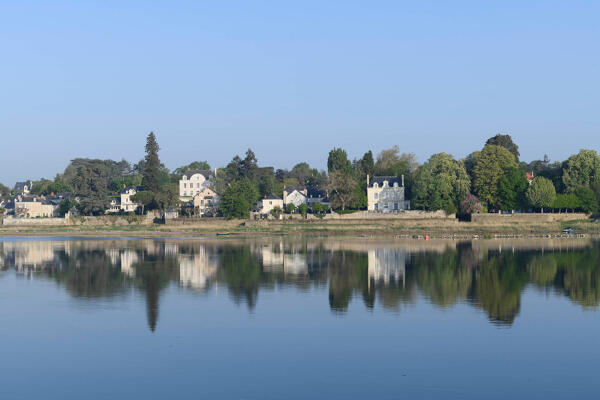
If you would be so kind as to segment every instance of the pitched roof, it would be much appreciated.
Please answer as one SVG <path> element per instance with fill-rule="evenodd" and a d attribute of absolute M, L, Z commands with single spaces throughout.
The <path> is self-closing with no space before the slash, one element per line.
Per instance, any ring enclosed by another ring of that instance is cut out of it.
<path fill-rule="evenodd" d="M 380 187 L 383 186 L 384 181 L 387 181 L 389 186 L 393 186 L 395 182 L 396 184 L 397 182 L 398 186 L 402 186 L 401 180 L 396 176 L 374 176 L 376 177 L 372 177 L 369 181 L 368 187 L 373 187 L 374 183 L 377 183 Z"/>
<path fill-rule="evenodd" d="M 24 190 L 24 186 L 28 186 L 30 190 L 33 182 L 29 180 L 29 181 L 20 182 L 16 182 L 15 187 L 14 185 L 14 190 L 16 190 L 20 191 Z"/>
<path fill-rule="evenodd" d="M 325 197 L 325 191 L 312 187 L 308 187 L 307 190 L 307 196 L 311 198 L 314 198 Z"/>
<path fill-rule="evenodd" d="M 307 190 L 307 187 L 302 185 L 296 185 L 294 186 L 285 186 L 283 190 L 289 193 L 294 192 L 292 191 L 296 190 L 300 192 Z"/>

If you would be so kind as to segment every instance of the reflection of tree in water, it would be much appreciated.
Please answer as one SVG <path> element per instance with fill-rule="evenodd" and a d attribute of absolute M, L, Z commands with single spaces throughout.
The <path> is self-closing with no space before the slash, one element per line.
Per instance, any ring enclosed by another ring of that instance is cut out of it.
<path fill-rule="evenodd" d="M 159 314 L 159 298 L 161 290 L 165 289 L 171 281 L 179 281 L 179 267 L 176 259 L 165 255 L 163 246 L 156 251 L 150 252 L 144 250 L 139 252 L 139 257 L 140 261 L 134 265 L 135 271 L 135 283 L 137 288 L 145 293 L 148 322 L 151 331 L 155 331 Z"/>
<path fill-rule="evenodd" d="M 465 301 L 483 310 L 492 322 L 510 325 L 519 313 L 522 292 L 528 283 L 536 287 L 566 296 L 573 302 L 584 307 L 597 307 L 600 303 L 600 248 L 597 244 L 577 250 L 532 250 L 509 252 L 481 250 L 482 246 L 474 248 L 470 242 L 457 243 L 455 248 L 441 252 L 415 252 L 403 259 L 401 247 L 381 247 L 374 243 L 373 250 L 344 250 L 343 245 L 333 250 L 323 241 L 296 239 L 289 241 L 238 243 L 216 243 L 143 241 L 70 242 L 66 245 L 45 243 L 36 247 L 30 243 L 22 247 L 0 243 L 0 268 L 14 267 L 28 276 L 45 276 L 65 286 L 68 292 L 79 299 L 110 297 L 125 293 L 133 286 L 145 294 L 149 328 L 154 331 L 158 322 L 160 293 L 173 281 L 180 282 L 178 256 L 193 261 L 205 255 L 213 265 L 202 289 L 207 291 L 214 282 L 223 282 L 235 304 L 246 303 L 251 311 L 256 305 L 259 290 L 274 290 L 279 284 L 307 291 L 312 287 L 327 288 L 329 292 L 329 307 L 334 312 L 345 313 L 354 295 L 359 294 L 367 308 L 373 309 L 376 302 L 388 310 L 397 310 L 403 304 L 414 302 L 419 291 L 433 305 L 446 308 Z M 190 267 L 203 267 L 202 260 Z"/>
<path fill-rule="evenodd" d="M 129 286 L 118 269 L 111 266 L 110 260 L 104 251 L 99 249 L 91 250 L 87 248 L 77 247 L 67 253 L 63 250 L 58 252 L 57 257 L 60 263 L 60 268 L 49 268 L 44 270 L 46 275 L 65 285 L 68 291 L 77 297 L 93 298 L 102 297 L 109 297 L 124 292 Z"/>
<path fill-rule="evenodd" d="M 503 253 L 501 254 L 490 254 L 487 259 L 483 260 L 477 270 L 473 298 L 473 302 L 485 310 L 492 321 L 501 324 L 512 324 L 520 309 L 520 303 L 521 293 L 528 281 L 528 276 L 525 268 L 526 260 L 523 254 Z"/>
<path fill-rule="evenodd" d="M 329 261 L 328 267 L 329 285 L 329 300 L 330 308 L 336 312 L 343 312 L 347 311 L 350 300 L 355 289 L 365 288 L 368 284 L 367 280 L 368 272 L 368 258 L 366 253 L 362 253 L 350 251 L 335 251 Z"/>
<path fill-rule="evenodd" d="M 249 246 L 236 246 L 226 245 L 221 248 L 219 252 L 219 280 L 225 282 L 228 288 L 230 294 L 236 304 L 240 304 L 241 300 L 245 300 L 250 310 L 255 307 L 259 289 L 261 267 L 259 261 L 251 253 Z"/>
<path fill-rule="evenodd" d="M 473 270 L 461 263 L 461 256 L 459 252 L 455 250 L 449 250 L 443 254 L 425 253 L 413 256 L 413 261 L 411 265 L 411 273 L 421 291 L 432 303 L 442 307 L 448 307 L 453 305 L 458 301 L 467 299 L 472 284 Z"/>

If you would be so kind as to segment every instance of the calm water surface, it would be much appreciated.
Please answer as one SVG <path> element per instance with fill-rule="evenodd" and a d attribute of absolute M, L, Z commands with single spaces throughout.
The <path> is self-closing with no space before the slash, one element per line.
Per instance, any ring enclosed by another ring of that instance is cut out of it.
<path fill-rule="evenodd" d="M 600 243 L 585 239 L 542 240 L 416 241 L 385 241 L 327 238 L 302 239 L 108 240 L 0 238 L 0 399 L 367 399 L 501 399 L 512 398 L 545 399 L 595 398 L 600 391 L 600 314 Z"/>

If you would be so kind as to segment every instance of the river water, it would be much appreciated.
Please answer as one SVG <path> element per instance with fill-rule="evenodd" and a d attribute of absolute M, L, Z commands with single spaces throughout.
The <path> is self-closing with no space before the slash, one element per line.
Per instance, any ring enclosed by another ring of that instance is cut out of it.
<path fill-rule="evenodd" d="M 384 240 L 300 237 L 252 239 L 156 239 L 0 238 L 0 399 L 433 399 L 549 399 L 594 398 L 599 391 L 600 343 L 600 243 L 591 239 L 552 239 L 451 241 Z"/>

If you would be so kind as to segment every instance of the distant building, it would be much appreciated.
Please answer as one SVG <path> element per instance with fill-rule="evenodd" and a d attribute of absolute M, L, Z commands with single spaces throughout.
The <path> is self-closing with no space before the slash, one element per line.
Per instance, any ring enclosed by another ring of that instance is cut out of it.
<path fill-rule="evenodd" d="M 283 203 L 285 207 L 288 204 L 292 204 L 298 208 L 301 204 L 307 204 L 307 195 L 308 191 L 306 186 L 286 186 L 283 190 Z"/>
<path fill-rule="evenodd" d="M 136 209 L 142 205 L 131 200 L 131 196 L 135 195 L 137 192 L 143 189 L 140 187 L 129 186 L 122 189 L 120 195 L 120 210 L 126 212 L 135 212 Z"/>
<path fill-rule="evenodd" d="M 25 195 L 30 193 L 33 184 L 31 180 L 26 180 L 28 181 L 21 182 L 17 182 L 14 187 L 14 191 Z"/>
<path fill-rule="evenodd" d="M 410 202 L 405 200 L 405 195 L 404 178 L 399 179 L 398 177 L 386 176 L 373 177 L 371 180 L 367 174 L 367 185 L 368 211 L 388 213 L 389 212 L 399 212 L 410 208 Z"/>
<path fill-rule="evenodd" d="M 324 191 L 309 187 L 307 190 L 307 203 L 308 207 L 312 209 L 315 203 L 320 203 L 326 207 L 324 208 L 331 208 L 329 199 L 327 197 L 325 191 Z"/>
<path fill-rule="evenodd" d="M 57 208 L 55 205 L 43 198 L 33 197 L 27 197 L 17 196 L 14 201 L 14 215 L 27 218 L 49 218 L 53 217 Z"/>
<path fill-rule="evenodd" d="M 202 216 L 206 214 L 211 214 L 214 216 L 220 200 L 220 198 L 215 191 L 208 187 L 204 187 L 201 191 L 193 196 L 193 204 L 195 212 Z"/>
<path fill-rule="evenodd" d="M 534 179 L 534 173 L 532 172 L 526 172 L 526 177 L 529 184 L 531 185 Z"/>
<path fill-rule="evenodd" d="M 263 199 L 259 200 L 257 205 L 256 210 L 259 214 L 265 215 L 270 213 L 274 209 L 277 207 L 283 211 L 283 201 L 284 200 L 273 194 L 266 196 Z"/>
<path fill-rule="evenodd" d="M 188 201 L 192 200 L 194 196 L 201 193 L 204 188 L 212 188 L 214 185 L 214 178 L 216 178 L 216 169 L 214 174 L 211 170 L 188 170 L 183 175 L 179 182 L 179 196 L 181 201 Z"/>
<path fill-rule="evenodd" d="M 121 211 L 121 200 L 120 196 L 114 196 L 116 197 L 111 197 L 110 204 L 109 202 L 109 207 L 106 211 L 107 214 L 113 213 L 117 213 Z"/>

